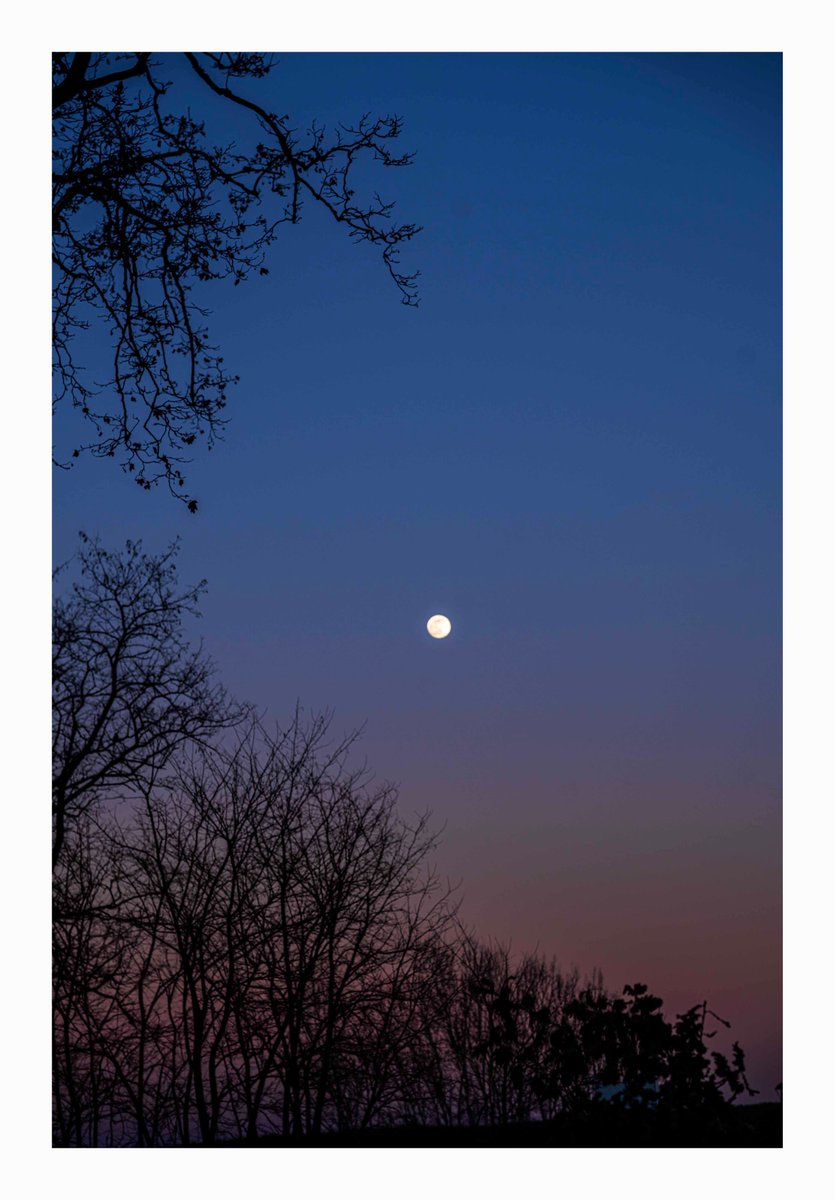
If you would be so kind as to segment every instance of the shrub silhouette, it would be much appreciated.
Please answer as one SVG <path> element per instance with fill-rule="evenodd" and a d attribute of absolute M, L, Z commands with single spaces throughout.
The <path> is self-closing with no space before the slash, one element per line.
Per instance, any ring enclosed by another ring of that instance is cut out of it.
<path fill-rule="evenodd" d="M 662 998 L 650 994 L 644 983 L 627 984 L 618 998 L 598 988 L 587 988 L 556 1015 L 547 1008 L 537 1008 L 529 992 L 516 997 L 509 982 L 497 988 L 489 980 L 476 989 L 483 996 L 492 1021 L 488 1038 L 474 1049 L 482 1057 L 492 1048 L 498 1061 L 512 1064 L 512 1078 L 518 1087 L 527 1079 L 541 1101 L 558 1101 L 561 1111 L 588 1112 L 591 1107 L 602 1103 L 625 1109 L 647 1109 L 681 1112 L 721 1107 L 743 1095 L 756 1096 L 747 1079 L 744 1053 L 738 1042 L 734 1042 L 730 1059 L 719 1051 L 709 1052 L 705 1043 L 717 1033 L 706 1028 L 709 1017 L 728 1029 L 731 1025 L 708 1007 L 706 1001 L 677 1016 L 673 1024 L 664 1017 Z"/>

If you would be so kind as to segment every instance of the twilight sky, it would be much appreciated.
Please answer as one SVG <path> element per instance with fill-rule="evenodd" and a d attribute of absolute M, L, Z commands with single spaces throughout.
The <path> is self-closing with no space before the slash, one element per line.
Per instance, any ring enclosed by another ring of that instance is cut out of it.
<path fill-rule="evenodd" d="M 402 114 L 414 165 L 371 181 L 425 232 L 403 252 L 403 267 L 422 271 L 420 309 L 404 309 L 378 258 L 314 213 L 279 237 L 266 278 L 210 292 L 212 333 L 240 378 L 224 443 L 195 461 L 188 479 L 201 511 L 193 518 L 162 490 L 146 496 L 108 463 L 85 461 L 55 479 L 55 558 L 67 558 L 81 528 L 112 544 L 140 535 L 154 552 L 181 535 L 181 577 L 210 582 L 200 631 L 227 687 L 283 720 L 295 705 L 333 709 L 338 732 L 367 722 L 361 747 L 376 775 L 400 781 L 403 810 L 431 808 L 444 829 L 439 868 L 463 883 L 463 917 L 481 933 L 545 952 L 585 971 L 600 966 L 610 987 L 642 979 L 677 1012 L 705 998 L 733 1024 L 766 1100 L 780 1071 L 780 374 L 781 64 L 780 55 L 287 55 L 265 85 L 292 123 L 351 121 L 365 111 Z M 221 141 L 239 131 L 171 59 L 171 68 Z M 452 637 L 433 642 L 424 623 L 436 611 L 452 617 Z M 71 414 L 57 416 L 57 446 Z"/>

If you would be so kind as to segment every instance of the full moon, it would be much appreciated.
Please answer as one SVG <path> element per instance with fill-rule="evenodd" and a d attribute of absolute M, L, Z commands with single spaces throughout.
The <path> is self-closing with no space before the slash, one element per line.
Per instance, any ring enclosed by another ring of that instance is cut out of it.
<path fill-rule="evenodd" d="M 433 638 L 440 639 L 447 637 L 451 631 L 451 622 L 446 616 L 438 614 L 431 617 L 427 622 L 427 629 L 429 633 Z"/>

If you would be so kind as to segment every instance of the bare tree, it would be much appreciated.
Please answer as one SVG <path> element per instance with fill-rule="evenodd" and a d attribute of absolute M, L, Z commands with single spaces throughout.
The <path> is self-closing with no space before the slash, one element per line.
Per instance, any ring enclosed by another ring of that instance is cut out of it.
<path fill-rule="evenodd" d="M 189 648 L 183 633 L 183 619 L 195 614 L 203 585 L 180 587 L 176 574 L 176 544 L 158 557 L 144 553 L 140 542 L 128 542 L 123 553 L 108 552 L 98 542 L 82 537 L 81 550 L 68 569 L 78 572 L 69 593 L 55 601 L 53 641 L 53 867 L 57 863 L 70 826 L 106 796 L 113 799 L 159 770 L 180 745 L 202 741 L 238 720 L 242 710 L 229 702 L 222 687 L 215 682 L 212 664 L 200 647 Z"/>
<path fill-rule="evenodd" d="M 551 1034 L 580 990 L 577 972 L 563 972 L 556 962 L 531 953 L 514 957 L 507 946 L 484 942 L 460 927 L 455 938 L 447 938 L 438 959 L 435 983 L 425 1024 L 431 1036 L 416 1040 L 411 1048 L 411 1067 L 404 1072 L 402 1087 L 411 1118 L 423 1124 L 462 1125 L 501 1124 L 553 1116 L 560 1105 L 538 1086 L 551 1048 Z"/>
<path fill-rule="evenodd" d="M 194 511 L 197 503 L 186 492 L 183 471 L 192 444 L 204 437 L 210 445 L 223 425 L 228 390 L 235 381 L 206 331 L 204 295 L 209 282 L 230 278 L 236 286 L 254 272 L 266 273 L 265 256 L 281 225 L 298 223 L 306 200 L 329 215 L 353 240 L 377 246 L 404 303 L 416 304 L 415 275 L 403 274 L 398 265 L 399 248 L 419 231 L 416 225 L 393 220 L 393 205 L 376 195 L 360 202 L 354 180 L 356 165 L 367 159 L 388 168 L 407 165 L 412 157 L 393 148 L 403 128 L 399 116 L 361 116 L 353 127 L 340 126 L 330 137 L 318 123 L 301 132 L 274 108 L 276 92 L 265 80 L 274 65 L 260 54 L 78 53 L 53 55 L 54 172 L 53 176 L 55 401 L 77 407 L 89 434 L 78 438 L 63 466 L 84 452 L 114 458 L 145 490 L 161 480 Z M 173 59 L 206 96 L 208 110 L 220 100 L 239 120 L 239 144 L 218 144 L 165 76 L 178 73 Z M 85 361 L 84 337 L 90 326 L 106 330 L 111 340 L 110 368 Z M 250 82 L 257 99 L 237 89 Z"/>
<path fill-rule="evenodd" d="M 424 1031 L 438 946 L 450 927 L 455 906 L 427 864 L 435 840 L 423 815 L 408 822 L 397 814 L 394 788 L 375 784 L 346 761 L 353 737 L 329 745 L 327 717 L 304 721 L 299 713 L 286 731 L 270 735 L 253 718 L 232 743 L 190 743 L 176 751 L 164 771 L 144 775 L 130 807 L 74 821 L 56 875 L 63 913 L 56 925 L 55 986 L 56 1140 L 62 1144 L 184 1144 L 271 1132 L 306 1134 L 338 1127 L 363 1127 L 401 1114 L 402 1075 L 411 1045 Z"/>
<path fill-rule="evenodd" d="M 399 1041 L 407 1036 L 417 988 L 430 986 L 423 964 L 427 947 L 448 927 L 452 914 L 449 893 L 426 867 L 434 842 L 424 815 L 410 824 L 397 815 L 393 788 L 369 786 L 363 770 L 350 769 L 345 759 L 353 738 L 328 745 L 326 717 L 304 722 L 298 714 L 287 731 L 271 736 L 255 722 L 234 749 L 202 752 L 180 764 L 170 795 L 153 797 L 146 810 L 145 827 L 155 846 L 188 847 L 188 870 L 157 858 L 158 879 L 172 897 L 168 908 L 181 958 L 193 1089 L 201 1137 L 212 1141 L 243 1107 L 245 1131 L 251 1137 L 264 1125 L 288 1133 L 318 1132 L 337 1123 L 366 1125 L 386 1102 Z M 188 881 L 188 895 L 178 893 L 176 880 Z"/>

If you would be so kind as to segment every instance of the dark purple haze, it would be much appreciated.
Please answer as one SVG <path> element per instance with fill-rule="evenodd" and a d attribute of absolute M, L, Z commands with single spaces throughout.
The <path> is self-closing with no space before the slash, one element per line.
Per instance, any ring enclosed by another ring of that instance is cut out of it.
<path fill-rule="evenodd" d="M 305 121 L 350 121 L 364 111 L 402 113 L 415 166 L 371 181 L 426 230 L 404 254 L 404 267 L 422 270 L 422 307 L 403 309 L 378 260 L 316 216 L 280 237 L 269 278 L 212 294 L 213 332 L 240 378 L 225 443 L 197 460 L 189 478 L 201 512 L 192 518 L 163 492 L 145 496 L 106 463 L 84 463 L 56 480 L 56 558 L 67 557 L 81 528 L 112 543 L 140 535 L 153 551 L 182 536 L 182 577 L 210 581 L 201 632 L 229 688 L 284 720 L 295 704 L 334 709 L 337 732 L 367 722 L 360 749 L 377 775 L 399 780 L 404 809 L 431 807 L 444 831 L 440 869 L 463 882 L 463 917 L 481 932 L 602 973 L 612 987 L 641 979 L 676 1011 L 707 998 L 742 1041 L 764 1100 L 780 1079 L 780 56 L 726 55 L 287 55 L 272 81 L 275 110 Z M 452 637 L 435 643 L 423 626 L 435 611 L 453 619 Z"/>

